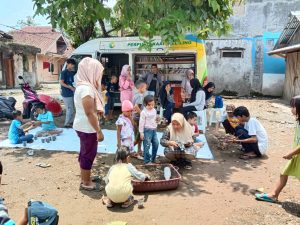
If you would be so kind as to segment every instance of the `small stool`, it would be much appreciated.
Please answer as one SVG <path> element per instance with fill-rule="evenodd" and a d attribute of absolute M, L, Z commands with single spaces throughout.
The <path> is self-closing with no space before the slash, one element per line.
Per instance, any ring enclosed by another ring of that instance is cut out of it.
<path fill-rule="evenodd" d="M 207 119 L 206 110 L 201 110 L 203 111 L 195 111 L 193 112 L 197 114 L 197 123 L 199 127 L 199 130 L 202 130 L 204 134 L 206 131 L 207 123 Z"/>
<path fill-rule="evenodd" d="M 209 118 L 208 123 L 210 127 L 213 124 L 211 123 L 216 123 L 220 122 L 220 119 L 222 115 L 223 115 L 225 111 L 225 107 L 221 108 L 212 108 L 208 109 Z"/>

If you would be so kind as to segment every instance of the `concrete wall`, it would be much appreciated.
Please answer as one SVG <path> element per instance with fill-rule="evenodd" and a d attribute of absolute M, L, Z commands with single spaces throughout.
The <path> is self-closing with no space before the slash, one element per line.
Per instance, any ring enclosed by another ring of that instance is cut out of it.
<path fill-rule="evenodd" d="M 65 60 L 65 59 L 60 58 L 50 57 L 40 54 L 39 54 L 37 58 L 37 70 L 38 78 L 39 82 L 56 82 L 58 81 L 62 66 L 64 64 Z M 43 62 L 47 62 L 55 64 L 54 65 L 54 72 L 49 72 L 49 69 L 43 69 Z"/>
<path fill-rule="evenodd" d="M 300 0 L 275 0 L 247 0 L 246 3 L 234 8 L 234 14 L 229 20 L 233 28 L 229 36 L 223 37 L 217 39 L 213 38 L 205 41 L 206 45 L 208 68 L 208 76 L 210 81 L 216 82 L 217 91 L 227 90 L 238 92 L 239 95 L 248 95 L 251 91 L 258 92 L 268 95 L 281 96 L 283 91 L 283 82 L 285 67 L 285 60 L 281 58 L 277 58 L 273 56 L 268 56 L 267 52 L 272 50 L 281 33 L 289 19 L 290 11 L 300 9 Z M 220 58 L 220 48 L 244 48 L 244 58 Z"/>
<path fill-rule="evenodd" d="M 23 76 L 26 81 L 33 87 L 36 86 L 37 82 L 36 72 L 36 68 L 35 63 L 36 65 L 35 55 L 28 54 L 26 55 L 18 54 L 14 54 L 13 59 L 14 59 L 14 63 L 15 87 L 18 88 L 20 83 L 23 82 L 18 79 L 18 76 Z M 23 58 L 26 57 L 26 60 Z"/>

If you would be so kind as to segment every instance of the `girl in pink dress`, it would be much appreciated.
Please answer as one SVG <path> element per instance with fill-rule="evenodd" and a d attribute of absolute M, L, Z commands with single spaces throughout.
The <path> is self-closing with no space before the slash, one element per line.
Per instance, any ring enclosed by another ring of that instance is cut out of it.
<path fill-rule="evenodd" d="M 131 69 L 129 65 L 124 65 L 121 72 L 119 79 L 120 93 L 120 98 L 121 102 L 128 100 L 132 102 L 133 94 L 134 83 L 131 78 Z"/>

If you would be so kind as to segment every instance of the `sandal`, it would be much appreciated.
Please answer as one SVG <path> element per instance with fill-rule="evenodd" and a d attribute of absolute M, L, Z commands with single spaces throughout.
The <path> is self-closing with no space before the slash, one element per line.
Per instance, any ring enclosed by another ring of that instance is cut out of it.
<path fill-rule="evenodd" d="M 114 206 L 111 200 L 107 197 L 103 196 L 102 199 L 102 203 L 108 208 L 112 208 Z"/>
<path fill-rule="evenodd" d="M 270 202 L 271 203 L 275 203 L 279 201 L 275 198 L 270 197 L 268 194 L 264 193 L 260 194 L 261 193 L 256 193 L 258 194 L 255 194 L 256 199 L 260 201 Z"/>
<path fill-rule="evenodd" d="M 97 183 L 95 185 L 91 186 L 86 186 L 81 183 L 80 186 L 80 190 L 95 192 L 99 192 L 103 190 L 103 187 L 99 186 L 101 185 Z"/>
<path fill-rule="evenodd" d="M 121 205 L 122 208 L 127 208 L 131 206 L 132 204 L 133 206 L 134 201 L 134 197 L 132 196 L 130 196 L 126 202 Z"/>
<path fill-rule="evenodd" d="M 248 155 L 244 154 L 240 156 L 239 159 L 246 160 L 248 160 L 253 159 L 259 157 L 256 155 Z"/>

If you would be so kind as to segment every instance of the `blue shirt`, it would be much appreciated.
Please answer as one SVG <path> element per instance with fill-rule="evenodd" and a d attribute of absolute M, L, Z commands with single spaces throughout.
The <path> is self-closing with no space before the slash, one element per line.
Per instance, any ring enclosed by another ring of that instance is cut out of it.
<path fill-rule="evenodd" d="M 12 144 L 17 144 L 18 142 L 19 136 L 20 138 L 20 131 L 21 133 L 22 129 L 20 129 L 21 124 L 22 125 L 21 121 L 17 120 L 13 120 L 11 124 L 9 129 L 8 136 L 9 139 Z"/>
<path fill-rule="evenodd" d="M 51 122 L 48 124 L 42 124 L 42 129 L 45 130 L 52 130 L 56 129 L 56 125 L 55 127 L 53 116 L 51 112 L 49 111 L 48 111 L 43 114 L 39 114 L 37 118 L 38 121 L 45 122 Z"/>
<path fill-rule="evenodd" d="M 66 68 L 65 70 L 61 72 L 60 79 L 61 80 L 63 80 L 66 85 L 68 85 L 73 86 L 74 80 L 74 78 L 75 72 L 67 70 Z M 74 92 L 68 88 L 61 86 L 61 95 L 64 97 L 72 97 L 74 96 Z"/>

